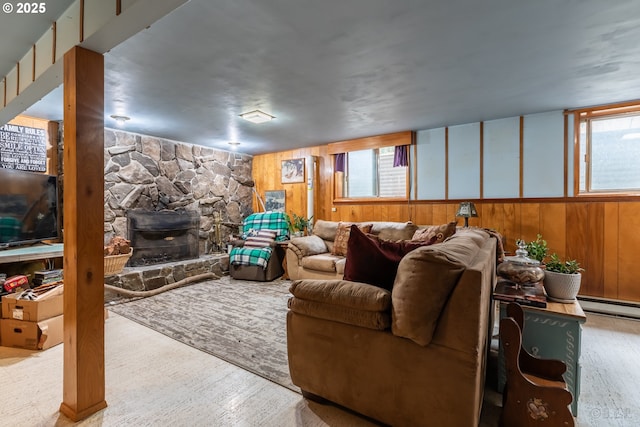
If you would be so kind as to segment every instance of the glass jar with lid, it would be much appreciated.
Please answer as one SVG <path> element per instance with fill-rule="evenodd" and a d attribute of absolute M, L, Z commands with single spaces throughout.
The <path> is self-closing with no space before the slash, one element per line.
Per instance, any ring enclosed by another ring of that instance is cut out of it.
<path fill-rule="evenodd" d="M 529 258 L 526 248 L 526 244 L 523 240 L 519 239 L 516 243 L 518 247 L 516 251 L 516 255 L 505 257 L 505 261 L 498 265 L 497 270 L 498 276 L 518 286 L 532 285 L 544 279 L 544 271 L 541 267 L 539 261 Z"/>

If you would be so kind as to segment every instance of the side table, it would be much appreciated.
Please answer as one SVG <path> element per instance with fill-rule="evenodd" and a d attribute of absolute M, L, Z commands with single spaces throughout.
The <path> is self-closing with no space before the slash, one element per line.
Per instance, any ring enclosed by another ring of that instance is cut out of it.
<path fill-rule="evenodd" d="M 563 377 L 573 397 L 571 412 L 576 417 L 578 413 L 578 400 L 580 392 L 580 362 L 582 324 L 586 321 L 586 317 L 578 301 L 568 304 L 548 302 L 546 308 L 541 308 L 522 305 L 524 315 L 523 347 L 533 355 L 545 358 L 558 359 L 563 361 L 568 368 Z M 498 367 L 498 391 L 502 393 L 506 380 L 506 373 L 503 350 L 500 344 Z M 506 303 L 500 302 L 500 320 L 506 316 Z"/>
<path fill-rule="evenodd" d="M 286 241 L 282 241 L 276 242 L 276 243 L 278 247 L 282 252 L 282 267 L 284 271 L 284 273 L 281 277 L 282 280 L 286 280 L 289 279 L 287 266 L 286 253 L 289 241 L 287 239 Z"/>

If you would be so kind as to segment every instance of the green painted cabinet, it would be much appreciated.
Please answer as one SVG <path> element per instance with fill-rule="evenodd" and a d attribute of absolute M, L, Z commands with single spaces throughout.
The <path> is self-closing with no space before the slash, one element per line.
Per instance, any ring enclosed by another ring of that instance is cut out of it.
<path fill-rule="evenodd" d="M 533 355 L 543 358 L 559 359 L 566 363 L 567 369 L 564 375 L 565 382 L 573 396 L 573 401 L 570 408 L 574 416 L 578 414 L 578 400 L 580 392 L 580 362 L 582 325 L 586 320 L 586 316 L 577 301 L 572 304 L 548 303 L 546 308 L 542 308 L 523 306 L 525 317 L 525 322 L 523 336 L 523 347 Z M 506 379 L 506 373 L 503 353 L 500 345 L 498 371 L 498 391 L 502 392 Z M 500 302 L 500 319 L 506 316 L 506 304 Z"/>

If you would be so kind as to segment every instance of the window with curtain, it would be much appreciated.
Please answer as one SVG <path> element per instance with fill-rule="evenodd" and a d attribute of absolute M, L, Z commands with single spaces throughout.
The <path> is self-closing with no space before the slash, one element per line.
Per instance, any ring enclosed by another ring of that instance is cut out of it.
<path fill-rule="evenodd" d="M 634 111 L 621 113 L 614 111 L 608 115 L 606 111 L 584 114 L 580 117 L 579 128 L 579 193 L 584 194 L 611 193 L 627 193 L 640 191 L 640 111 Z"/>
<path fill-rule="evenodd" d="M 365 150 L 351 151 L 344 154 L 343 197 L 348 198 L 407 198 L 407 175 L 408 163 L 406 157 L 406 150 L 404 150 L 404 157 L 398 162 L 397 148 L 392 146 Z M 396 162 L 399 166 L 394 166 L 394 158 Z"/>

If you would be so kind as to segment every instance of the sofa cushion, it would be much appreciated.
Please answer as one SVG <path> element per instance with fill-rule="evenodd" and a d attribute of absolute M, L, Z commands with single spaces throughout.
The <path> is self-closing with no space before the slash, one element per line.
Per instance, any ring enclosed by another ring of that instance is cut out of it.
<path fill-rule="evenodd" d="M 430 241 L 435 237 L 435 243 L 440 243 L 449 237 L 455 234 L 457 222 L 453 221 L 446 224 L 436 225 L 432 225 L 425 228 L 421 228 L 416 230 L 411 239 L 412 240 L 421 240 Z"/>
<path fill-rule="evenodd" d="M 303 268 L 313 270 L 329 272 L 336 272 L 336 262 L 342 259 L 342 257 L 336 256 L 329 253 L 322 254 L 312 255 L 304 257 L 301 261 L 300 264 Z"/>
<path fill-rule="evenodd" d="M 288 307 L 291 311 L 308 316 L 347 324 L 377 330 L 385 330 L 389 328 L 391 323 L 390 312 L 370 311 L 366 311 L 359 309 L 340 306 L 305 300 L 297 298 L 290 298 L 288 301 Z"/>
<path fill-rule="evenodd" d="M 384 240 L 394 241 L 405 240 L 411 240 L 418 227 L 418 226 L 409 221 L 404 223 L 400 222 L 373 222 L 371 233 Z"/>
<path fill-rule="evenodd" d="M 349 238 L 351 231 L 351 227 L 352 223 L 348 223 L 340 222 L 337 229 L 334 241 L 334 245 L 331 254 L 337 255 L 346 256 Z M 373 224 L 362 224 L 357 226 L 361 230 L 366 233 L 370 232 Z"/>
<path fill-rule="evenodd" d="M 408 252 L 422 246 L 431 244 L 431 242 L 415 241 L 401 241 L 395 242 L 382 240 L 373 236 L 367 236 L 356 226 L 352 225 L 348 245 L 348 254 L 344 271 L 344 280 L 366 283 L 390 290 L 393 286 L 399 262 Z"/>
<path fill-rule="evenodd" d="M 315 235 L 310 236 L 296 237 L 290 239 L 288 247 L 292 248 L 296 253 L 299 253 L 298 256 L 301 257 L 320 254 L 324 253 L 329 252 L 324 240 L 319 237 Z"/>
<path fill-rule="evenodd" d="M 411 339 L 419 345 L 426 346 L 431 342 L 440 314 L 466 266 L 470 265 L 479 250 L 478 239 L 472 236 L 461 236 L 441 244 L 423 247 L 410 252 L 400 262 L 393 287 L 392 300 L 392 331 L 395 335 Z"/>
<path fill-rule="evenodd" d="M 352 308 L 365 311 L 388 311 L 391 306 L 391 292 L 372 285 L 341 280 L 298 280 L 292 282 L 289 291 L 296 298 L 344 307 Z"/>
<path fill-rule="evenodd" d="M 333 242 L 335 238 L 338 225 L 338 223 L 334 221 L 328 221 L 319 219 L 314 222 L 313 227 L 313 234 L 319 237 L 323 240 Z"/>

